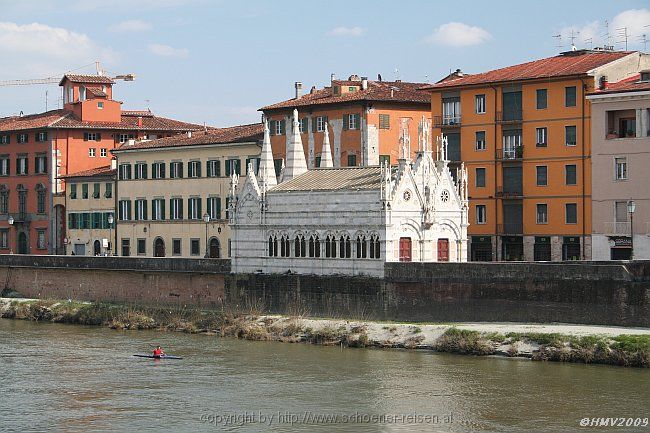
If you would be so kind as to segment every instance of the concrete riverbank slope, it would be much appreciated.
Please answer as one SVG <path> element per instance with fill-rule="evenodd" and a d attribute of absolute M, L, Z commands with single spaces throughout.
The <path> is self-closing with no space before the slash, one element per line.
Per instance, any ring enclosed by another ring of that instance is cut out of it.
<path fill-rule="evenodd" d="M 0 281 L 4 281 L 3 294 L 14 292 L 23 296 L 44 299 L 71 299 L 93 301 L 216 308 L 244 306 L 267 313 L 338 318 L 424 322 L 554 322 L 622 326 L 650 327 L 650 262 L 482 263 L 391 263 L 386 265 L 386 277 L 382 279 L 360 276 L 323 276 L 288 274 L 231 274 L 229 260 L 159 258 L 1 255 L 0 260 Z"/>

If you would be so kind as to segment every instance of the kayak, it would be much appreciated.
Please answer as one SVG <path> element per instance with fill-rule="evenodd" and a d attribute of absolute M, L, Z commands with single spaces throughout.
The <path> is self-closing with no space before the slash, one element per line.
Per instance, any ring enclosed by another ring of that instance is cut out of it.
<path fill-rule="evenodd" d="M 179 360 L 184 358 L 178 356 L 166 355 L 156 356 L 148 354 L 134 354 L 133 356 L 137 357 L 155 359 L 174 359 Z"/>

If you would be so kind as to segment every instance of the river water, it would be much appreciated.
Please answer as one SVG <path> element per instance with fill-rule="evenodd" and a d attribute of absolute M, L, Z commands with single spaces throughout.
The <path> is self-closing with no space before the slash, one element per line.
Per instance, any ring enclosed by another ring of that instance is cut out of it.
<path fill-rule="evenodd" d="M 169 432 L 232 431 L 412 432 L 416 431 L 465 432 L 494 432 L 649 431 L 650 427 L 580 428 L 580 419 L 602 417 L 647 418 L 650 414 L 650 373 L 643 369 L 535 362 L 500 358 L 482 358 L 414 351 L 351 349 L 271 342 L 248 342 L 202 335 L 145 331 L 116 331 L 104 328 L 49 324 L 0 319 L 0 431 L 123 432 L 162 430 Z M 158 343 L 169 353 L 184 356 L 181 361 L 134 358 L 131 354 L 148 352 Z"/>

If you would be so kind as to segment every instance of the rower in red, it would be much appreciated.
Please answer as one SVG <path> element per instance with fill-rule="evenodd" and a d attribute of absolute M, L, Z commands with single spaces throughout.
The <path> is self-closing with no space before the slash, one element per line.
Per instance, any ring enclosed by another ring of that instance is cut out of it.
<path fill-rule="evenodd" d="M 164 351 L 162 350 L 161 346 L 157 346 L 153 351 L 153 356 L 156 358 L 160 358 L 160 357 L 165 355 Z"/>

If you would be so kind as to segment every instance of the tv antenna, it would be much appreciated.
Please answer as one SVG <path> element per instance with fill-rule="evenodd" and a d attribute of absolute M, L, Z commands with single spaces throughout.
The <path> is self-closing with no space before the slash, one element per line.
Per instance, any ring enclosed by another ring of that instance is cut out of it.
<path fill-rule="evenodd" d="M 644 48 L 643 49 L 644 52 L 647 51 L 647 35 L 644 33 L 638 37 L 638 40 L 642 43 Z"/>
<path fill-rule="evenodd" d="M 611 36 L 609 30 L 609 25 L 608 20 L 605 20 L 605 34 L 606 46 L 611 46 Z"/>
<path fill-rule="evenodd" d="M 553 35 L 552 37 L 557 39 L 557 43 L 556 47 L 561 51 L 562 47 L 562 36 L 559 32 L 557 35 Z"/>
<path fill-rule="evenodd" d="M 569 37 L 571 41 L 571 45 L 572 49 L 575 48 L 575 43 L 574 45 L 575 39 L 576 39 L 580 32 L 573 29 L 572 28 L 570 37 Z"/>
<path fill-rule="evenodd" d="M 400 81 L 400 73 L 398 68 L 395 68 L 394 73 L 395 71 L 395 81 Z"/>
<path fill-rule="evenodd" d="M 593 49 L 593 38 L 588 38 L 584 40 L 583 39 L 583 43 L 586 43 L 584 44 L 589 45 L 590 49 Z"/>
<path fill-rule="evenodd" d="M 617 42 L 623 43 L 624 41 L 625 45 L 625 51 L 629 50 L 628 49 L 628 38 L 629 36 L 627 27 L 621 27 L 623 28 L 616 29 L 618 33 L 618 36 L 623 38 L 623 40 Z"/>

